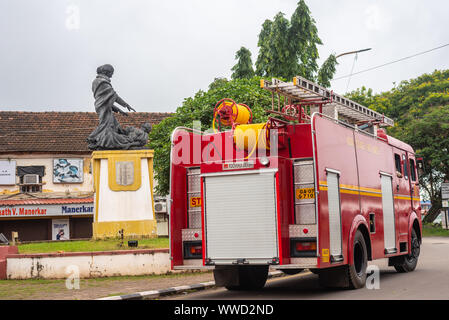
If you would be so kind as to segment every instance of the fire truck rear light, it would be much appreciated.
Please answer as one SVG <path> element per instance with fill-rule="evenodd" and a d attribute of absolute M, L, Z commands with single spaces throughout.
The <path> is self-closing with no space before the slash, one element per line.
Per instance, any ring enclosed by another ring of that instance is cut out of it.
<path fill-rule="evenodd" d="M 297 242 L 296 245 L 296 250 L 299 251 L 307 251 L 316 250 L 316 242 Z"/>
<path fill-rule="evenodd" d="M 198 232 L 197 234 L 196 232 L 194 235 L 195 238 L 198 238 L 199 236 Z"/>
<path fill-rule="evenodd" d="M 304 234 L 307 234 L 309 230 L 306 228 L 304 228 L 303 231 Z"/>
<path fill-rule="evenodd" d="M 202 253 L 202 247 L 200 246 L 194 246 L 190 247 L 190 253 L 193 255 L 197 255 Z"/>
<path fill-rule="evenodd" d="M 291 257 L 315 257 L 316 255 L 317 247 L 316 238 L 292 238 L 290 241 L 290 249 Z"/>
<path fill-rule="evenodd" d="M 202 258 L 202 242 L 200 241 L 184 241 L 183 246 L 184 244 L 184 259 L 198 259 Z"/>

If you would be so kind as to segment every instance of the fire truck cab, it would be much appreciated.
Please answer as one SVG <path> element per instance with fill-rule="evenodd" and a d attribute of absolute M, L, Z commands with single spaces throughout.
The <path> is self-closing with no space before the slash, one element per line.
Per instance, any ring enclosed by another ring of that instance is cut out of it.
<path fill-rule="evenodd" d="M 292 274 L 308 269 L 319 275 L 320 283 L 325 286 L 359 288 L 365 286 L 368 260 L 388 258 L 389 264 L 399 272 L 413 271 L 416 267 L 420 251 L 422 228 L 416 159 L 413 149 L 407 144 L 387 135 L 381 127 L 394 125 L 393 120 L 301 77 L 296 77 L 289 84 L 276 79 L 261 82 L 261 86 L 273 93 L 273 102 L 268 122 L 264 124 L 250 124 L 251 118 L 244 110 L 248 107 L 228 100 L 217 104 L 214 123 L 231 125 L 231 129 L 207 133 L 187 128 L 177 128 L 172 135 L 170 191 L 170 253 L 172 269 L 213 269 L 216 284 L 234 290 L 263 288 L 270 268 Z M 277 109 L 275 105 L 275 96 L 279 99 Z"/>

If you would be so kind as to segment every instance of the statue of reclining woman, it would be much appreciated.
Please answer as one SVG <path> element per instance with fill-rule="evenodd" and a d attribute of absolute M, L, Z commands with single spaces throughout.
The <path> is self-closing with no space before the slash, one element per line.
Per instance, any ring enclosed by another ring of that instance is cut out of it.
<path fill-rule="evenodd" d="M 151 129 L 151 125 L 147 123 L 140 129 L 132 127 L 122 128 L 114 116 L 114 112 L 126 115 L 128 114 L 113 104 L 116 103 L 130 111 L 136 111 L 120 97 L 116 93 L 111 84 L 111 78 L 114 72 L 114 68 L 111 65 L 107 64 L 97 68 L 97 75 L 92 84 L 92 89 L 95 100 L 95 109 L 99 117 L 99 125 L 87 138 L 89 150 L 114 150 L 140 149 L 145 146 L 148 140 L 148 134 Z"/>

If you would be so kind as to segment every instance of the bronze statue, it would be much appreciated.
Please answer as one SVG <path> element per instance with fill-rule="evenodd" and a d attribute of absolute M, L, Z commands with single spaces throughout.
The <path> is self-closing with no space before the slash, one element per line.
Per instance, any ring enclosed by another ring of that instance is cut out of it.
<path fill-rule="evenodd" d="M 145 146 L 148 140 L 148 134 L 151 130 L 151 126 L 148 122 L 140 129 L 132 127 L 122 128 L 116 119 L 113 113 L 119 113 L 127 116 L 127 113 L 123 111 L 113 103 L 117 103 L 130 111 L 136 111 L 128 104 L 116 93 L 111 84 L 111 78 L 114 72 L 114 68 L 110 64 L 106 64 L 97 68 L 97 75 L 92 84 L 92 89 L 95 100 L 95 109 L 99 117 L 99 126 L 91 133 L 87 139 L 89 149 L 94 150 L 135 149 L 140 149 Z"/>

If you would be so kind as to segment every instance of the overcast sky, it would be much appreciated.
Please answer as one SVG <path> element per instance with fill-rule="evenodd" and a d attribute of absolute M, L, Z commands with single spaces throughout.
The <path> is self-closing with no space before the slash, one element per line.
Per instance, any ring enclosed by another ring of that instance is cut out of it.
<path fill-rule="evenodd" d="M 215 77 L 230 77 L 236 51 L 242 46 L 250 48 L 254 63 L 258 52 L 257 41 L 261 26 L 265 19 L 271 19 L 280 11 L 290 18 L 296 7 L 297 0 L 175 0 L 169 1 L 131 0 L 0 0 L 0 110 L 47 111 L 94 111 L 91 84 L 98 65 L 109 63 L 116 67 L 112 85 L 127 102 L 139 111 L 156 112 L 175 111 L 185 98 L 192 96 L 200 89 L 206 89 Z M 449 43 L 449 0 L 306 0 L 316 22 L 323 45 L 319 47 L 320 63 L 330 54 L 368 48 L 373 49 L 359 55 L 354 68 L 355 72 Z M 449 46 L 409 60 L 351 77 L 349 91 L 364 85 L 378 92 L 388 90 L 396 83 L 438 69 L 449 69 Z M 354 60 L 354 56 L 340 57 L 336 78 L 350 74 Z M 333 91 L 344 95 L 348 86 L 348 79 L 333 81 Z"/>

